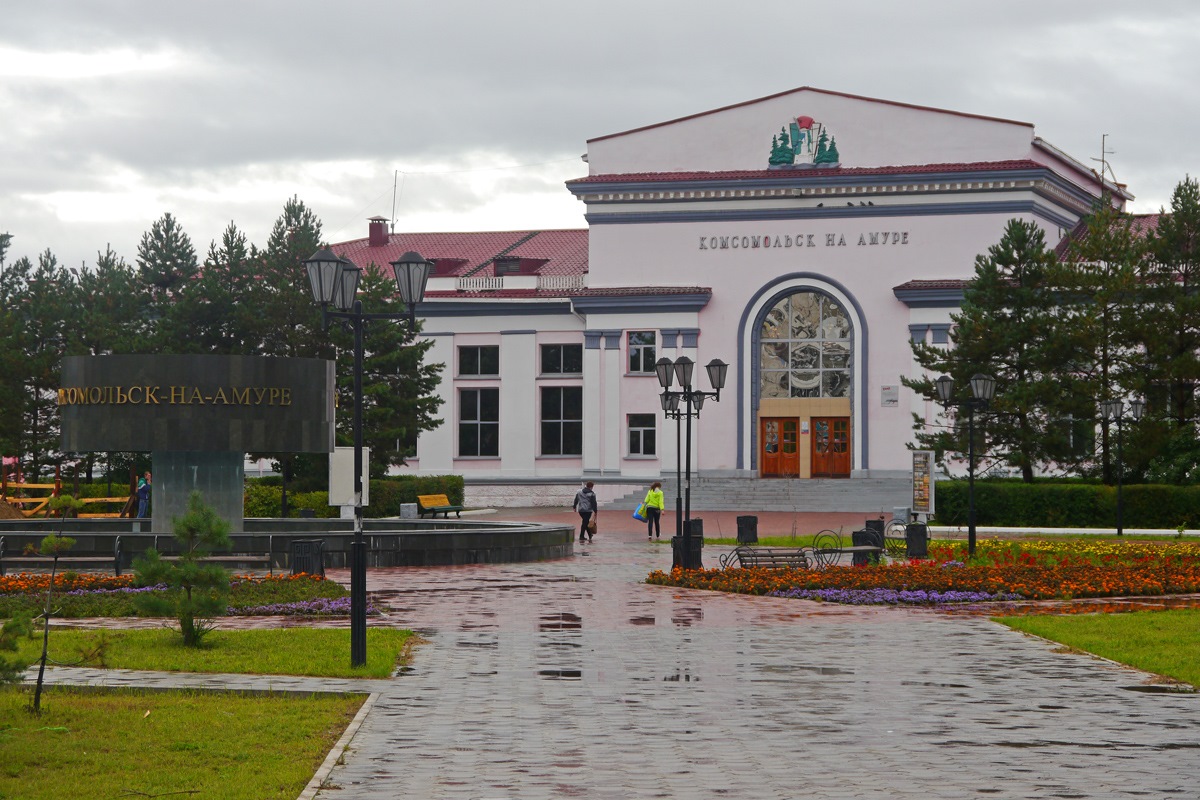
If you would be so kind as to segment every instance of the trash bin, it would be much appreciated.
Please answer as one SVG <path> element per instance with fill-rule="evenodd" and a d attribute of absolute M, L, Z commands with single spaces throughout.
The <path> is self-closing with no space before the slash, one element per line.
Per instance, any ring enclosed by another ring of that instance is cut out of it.
<path fill-rule="evenodd" d="M 865 522 L 865 527 L 867 531 L 878 532 L 881 542 L 885 534 L 885 522 L 883 519 L 876 518 L 872 519 L 867 519 Z"/>
<path fill-rule="evenodd" d="M 292 575 L 303 573 L 324 577 L 324 539 L 293 539 L 290 543 L 290 566 Z"/>
<path fill-rule="evenodd" d="M 869 528 L 852 532 L 852 546 L 868 546 L 883 547 L 883 534 Z M 852 566 L 861 566 L 878 562 L 878 554 L 852 553 Z"/>
<path fill-rule="evenodd" d="M 751 515 L 746 516 L 739 516 L 736 518 L 737 528 L 737 540 L 738 544 L 758 543 L 757 527 L 758 517 Z"/>
<path fill-rule="evenodd" d="M 911 523 L 906 526 L 906 556 L 909 558 L 928 558 L 927 544 L 928 540 L 928 533 L 926 524 L 922 523 Z"/>
<path fill-rule="evenodd" d="M 701 519 L 693 519 L 685 523 L 685 530 L 683 534 L 672 537 L 673 561 L 673 568 L 678 567 L 684 569 L 702 569 L 703 524 Z"/>
<path fill-rule="evenodd" d="M 315 510 L 310 508 L 301 508 L 298 512 L 299 518 L 315 518 L 316 514 Z"/>

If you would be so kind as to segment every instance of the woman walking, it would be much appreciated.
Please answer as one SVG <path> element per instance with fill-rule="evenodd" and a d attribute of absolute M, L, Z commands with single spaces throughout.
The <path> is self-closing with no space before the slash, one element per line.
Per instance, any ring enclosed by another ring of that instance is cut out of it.
<path fill-rule="evenodd" d="M 593 490 L 594 482 L 588 481 L 577 493 L 573 502 L 573 509 L 577 511 L 581 518 L 581 524 L 579 542 L 590 541 L 593 535 L 593 529 L 589 529 L 589 524 L 594 514 L 598 517 L 598 508 L 596 496 Z"/>
<path fill-rule="evenodd" d="M 664 498 L 661 482 L 655 481 L 651 485 L 644 502 L 648 533 L 648 539 L 655 538 L 660 538 L 661 530 L 661 515 L 664 509 Z"/>

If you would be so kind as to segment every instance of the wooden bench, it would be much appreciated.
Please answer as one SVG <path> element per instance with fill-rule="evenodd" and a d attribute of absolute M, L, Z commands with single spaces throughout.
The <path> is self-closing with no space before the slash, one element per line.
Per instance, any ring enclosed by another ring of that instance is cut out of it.
<path fill-rule="evenodd" d="M 95 568 L 98 564 L 111 565 L 115 576 L 121 576 L 122 545 L 121 537 L 117 536 L 114 543 L 114 552 L 112 556 L 66 553 L 59 556 L 57 560 L 60 568 L 66 565 L 72 565 Z M 8 556 L 5 551 L 5 538 L 0 535 L 0 576 L 4 576 L 9 567 L 26 567 L 37 568 L 32 570 L 40 573 L 49 572 L 55 561 L 53 557 L 37 555 L 22 555 Z"/>
<path fill-rule="evenodd" d="M 233 565 L 238 564 L 255 564 L 268 569 L 273 573 L 273 564 L 270 554 L 223 554 L 219 555 L 209 555 L 199 559 L 199 563 L 212 563 Z M 162 561 L 178 561 L 181 556 L 173 555 L 161 556 Z"/>
<path fill-rule="evenodd" d="M 446 494 L 437 494 L 435 495 L 425 495 L 417 497 L 419 514 L 422 518 L 425 514 L 430 514 L 435 518 L 439 513 L 448 519 L 448 512 L 454 511 L 457 517 L 461 518 L 461 512 L 465 507 L 451 504 Z"/>
<path fill-rule="evenodd" d="M 731 552 L 721 556 L 719 562 L 722 568 L 729 568 L 736 561 L 740 568 L 795 569 L 806 569 L 810 568 L 809 548 L 753 547 L 742 545 Z"/>

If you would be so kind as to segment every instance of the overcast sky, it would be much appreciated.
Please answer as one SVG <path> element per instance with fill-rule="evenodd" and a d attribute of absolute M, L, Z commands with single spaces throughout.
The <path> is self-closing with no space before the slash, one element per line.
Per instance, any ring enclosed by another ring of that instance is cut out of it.
<path fill-rule="evenodd" d="M 1200 3 L 1194 2 L 886 0 L 826 2 L 615 0 L 584 3 L 562 0 L 332 2 L 120 2 L 50 0 L 7 4 L 0 25 L 0 231 L 14 234 L 9 259 L 50 250 L 67 265 L 92 264 L 107 244 L 133 264 L 141 235 L 166 211 L 178 218 L 201 256 L 232 220 L 260 247 L 288 197 L 297 195 L 320 215 L 329 242 L 365 236 L 367 216 L 393 217 L 393 183 L 398 170 L 397 230 L 418 231 L 584 227 L 583 206 L 564 189 L 563 181 L 587 174 L 580 157 L 591 138 L 804 86 L 1030 122 L 1044 139 L 1090 165 L 1107 133 L 1113 173 L 1137 196 L 1134 211 L 1157 211 L 1183 176 L 1200 174 Z"/>

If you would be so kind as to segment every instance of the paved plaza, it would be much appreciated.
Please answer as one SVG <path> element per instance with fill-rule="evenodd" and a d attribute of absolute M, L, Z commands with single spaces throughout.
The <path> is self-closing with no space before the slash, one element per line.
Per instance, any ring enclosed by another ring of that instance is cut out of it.
<path fill-rule="evenodd" d="M 370 624 L 414 628 L 423 638 L 409 670 L 393 680 L 360 682 L 378 696 L 316 797 L 493 800 L 660 798 L 1195 798 L 1200 791 L 1200 696 L 1146 692 L 1147 675 L 1007 630 L 980 615 L 948 614 L 928 609 L 862 608 L 672 589 L 641 583 L 650 569 L 670 567 L 668 539 L 652 544 L 626 513 L 601 512 L 599 536 L 565 560 L 545 563 L 370 571 L 368 588 L 393 606 L 385 618 Z M 230 685 L 344 689 L 352 680 L 229 678 Z M 578 519 L 562 512 L 506 512 L 493 518 Z M 187 682 L 223 686 L 225 676 L 193 676 Z M 705 566 L 715 566 L 718 547 L 705 549 Z M 833 518 L 806 525 L 837 525 Z"/>

